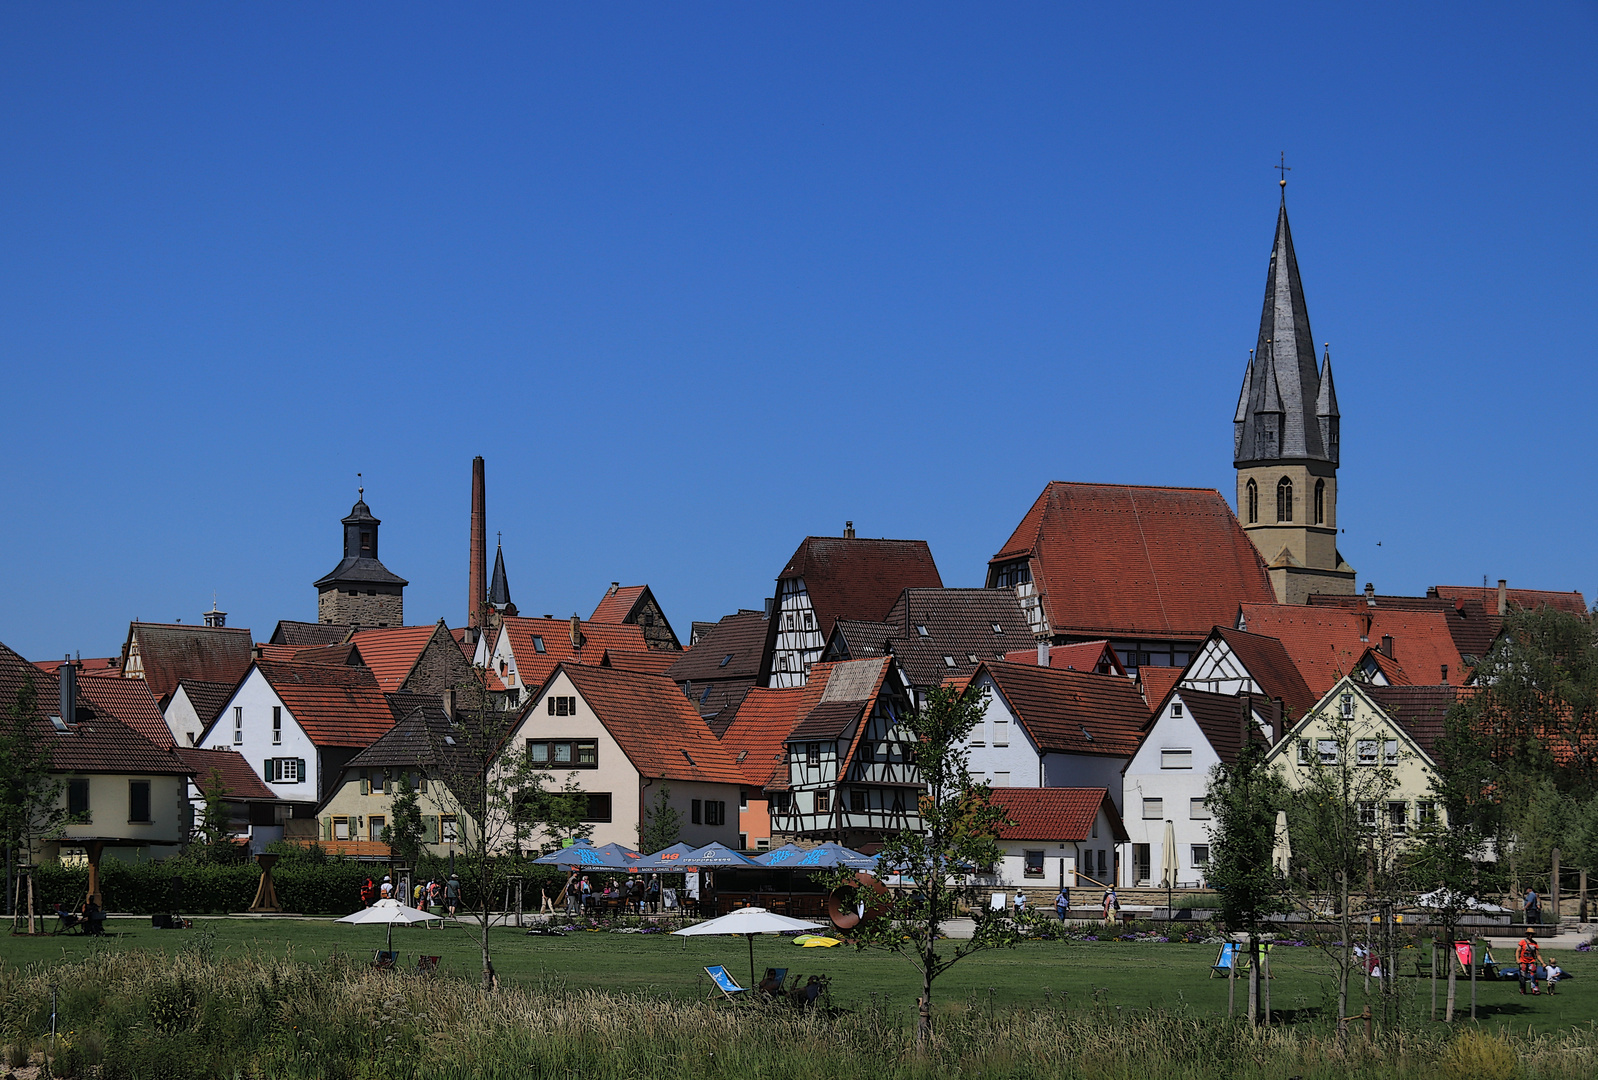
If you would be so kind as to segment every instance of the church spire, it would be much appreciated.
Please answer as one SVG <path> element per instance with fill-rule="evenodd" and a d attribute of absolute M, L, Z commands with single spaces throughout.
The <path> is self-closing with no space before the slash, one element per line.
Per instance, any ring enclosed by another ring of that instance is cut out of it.
<path fill-rule="evenodd" d="M 515 614 L 510 598 L 501 541 L 497 545 L 496 557 L 488 597 L 489 606 L 502 613 Z"/>
<path fill-rule="evenodd" d="M 1316 405 L 1316 414 L 1326 458 L 1334 465 L 1339 464 L 1340 418 L 1333 381 L 1329 350 L 1327 342 L 1320 378 L 1320 385 Z"/>
<path fill-rule="evenodd" d="M 1235 462 L 1277 459 L 1329 460 L 1316 411 L 1321 388 L 1304 295 L 1288 222 L 1284 188 L 1268 272 L 1257 344 L 1248 381 L 1253 396 L 1234 435 Z M 1277 398 L 1267 403 L 1266 396 Z"/>

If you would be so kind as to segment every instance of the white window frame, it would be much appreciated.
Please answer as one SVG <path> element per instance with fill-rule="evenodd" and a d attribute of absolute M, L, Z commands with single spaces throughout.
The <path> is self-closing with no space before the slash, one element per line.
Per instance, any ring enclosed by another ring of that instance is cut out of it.
<path fill-rule="evenodd" d="M 1191 770 L 1193 766 L 1193 751 L 1189 748 L 1161 748 L 1161 761 L 1160 766 L 1162 770 Z"/>
<path fill-rule="evenodd" d="M 244 741 L 243 736 L 243 710 L 242 706 L 234 706 L 234 718 L 233 741 L 234 745 L 242 745 Z"/>
<path fill-rule="evenodd" d="M 1163 797 L 1143 797 L 1142 802 L 1142 820 L 1164 820 Z"/>
<path fill-rule="evenodd" d="M 1212 820 L 1213 816 L 1203 797 L 1195 797 L 1190 799 L 1190 820 Z"/>

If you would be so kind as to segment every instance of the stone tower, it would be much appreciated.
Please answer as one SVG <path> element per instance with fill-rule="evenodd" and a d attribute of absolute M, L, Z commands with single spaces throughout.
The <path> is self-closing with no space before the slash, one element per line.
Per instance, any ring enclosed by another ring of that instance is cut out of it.
<path fill-rule="evenodd" d="M 314 583 L 318 593 L 318 619 L 319 623 L 367 628 L 399 627 L 403 625 L 403 588 L 409 582 L 387 570 L 378 559 L 379 520 L 372 513 L 362 497 L 343 520 L 343 559 L 333 570 Z"/>
<path fill-rule="evenodd" d="M 1319 371 L 1286 211 L 1285 180 L 1269 268 L 1258 340 L 1246 371 L 1234 420 L 1234 458 L 1238 487 L 1237 508 L 1240 521 L 1267 564 L 1278 603 L 1304 603 L 1311 593 L 1354 594 L 1356 573 L 1337 552 L 1337 470 L 1339 459 L 1340 422 L 1328 349 Z"/>

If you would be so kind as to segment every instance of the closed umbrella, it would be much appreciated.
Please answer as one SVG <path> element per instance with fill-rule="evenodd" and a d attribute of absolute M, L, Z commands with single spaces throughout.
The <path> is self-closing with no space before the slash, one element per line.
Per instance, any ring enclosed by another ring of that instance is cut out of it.
<path fill-rule="evenodd" d="M 1165 823 L 1162 847 L 1161 874 L 1162 883 L 1170 890 L 1177 882 L 1180 869 L 1174 823 L 1168 819 Z"/>
<path fill-rule="evenodd" d="M 1273 866 L 1284 875 L 1288 873 L 1292 853 L 1288 830 L 1287 816 L 1285 811 L 1278 811 L 1276 816 L 1275 833 L 1275 839 L 1272 856 Z"/>
<path fill-rule="evenodd" d="M 387 951 L 392 952 L 392 928 L 395 923 L 410 924 L 437 920 L 441 922 L 441 917 L 411 907 L 391 898 L 380 900 L 374 905 L 337 920 L 341 923 L 356 924 L 368 924 L 379 923 L 388 925 Z"/>
<path fill-rule="evenodd" d="M 677 936 L 696 936 L 705 935 L 746 936 L 749 944 L 750 974 L 750 986 L 754 987 L 753 935 L 764 933 L 792 934 L 796 932 L 825 929 L 821 925 L 783 916 L 759 907 L 746 907 L 721 917 L 704 921 L 673 932 Z"/>

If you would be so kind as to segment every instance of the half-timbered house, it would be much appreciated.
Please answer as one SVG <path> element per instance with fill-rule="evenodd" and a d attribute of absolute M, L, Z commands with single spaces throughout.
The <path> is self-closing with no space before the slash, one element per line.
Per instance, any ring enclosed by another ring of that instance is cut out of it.
<path fill-rule="evenodd" d="M 921 827 L 917 801 L 923 785 L 915 761 L 915 739 L 900 720 L 912 706 L 909 687 L 890 657 L 815 665 L 811 681 L 821 687 L 811 707 L 788 734 L 786 787 L 778 776 L 772 779 L 770 812 L 773 841 L 797 839 L 832 839 L 849 846 L 875 842 L 889 834 Z"/>

